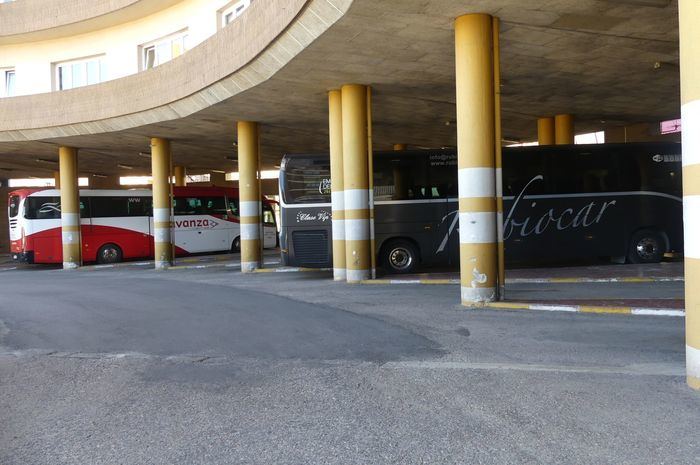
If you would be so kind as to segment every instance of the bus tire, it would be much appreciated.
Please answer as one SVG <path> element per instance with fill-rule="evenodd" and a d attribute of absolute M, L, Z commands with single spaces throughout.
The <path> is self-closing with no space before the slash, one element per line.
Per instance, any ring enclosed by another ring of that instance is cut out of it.
<path fill-rule="evenodd" d="M 123 257 L 123 253 L 120 247 L 115 244 L 109 243 L 101 246 L 97 253 L 97 263 L 102 264 L 108 264 L 117 263 L 121 262 Z"/>
<path fill-rule="evenodd" d="M 418 265 L 419 261 L 419 255 L 417 247 L 410 241 L 397 239 L 390 241 L 382 247 L 382 251 L 381 262 L 385 270 L 390 273 L 403 274 L 410 273 L 414 271 Z"/>
<path fill-rule="evenodd" d="M 235 253 L 239 253 L 240 251 L 240 236 L 237 236 L 233 241 L 231 248 L 231 252 Z"/>
<path fill-rule="evenodd" d="M 627 259 L 629 263 L 637 264 L 648 263 L 657 263 L 661 261 L 666 250 L 665 240 L 659 232 L 649 229 L 645 229 L 635 232 L 632 236 L 629 247 Z"/>

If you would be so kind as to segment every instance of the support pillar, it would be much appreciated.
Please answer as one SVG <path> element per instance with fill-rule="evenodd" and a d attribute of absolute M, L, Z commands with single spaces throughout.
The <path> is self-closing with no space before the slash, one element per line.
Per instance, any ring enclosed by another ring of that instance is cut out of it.
<path fill-rule="evenodd" d="M 346 265 L 347 282 L 351 283 L 369 279 L 371 263 L 370 256 L 369 192 L 367 102 L 367 88 L 363 85 L 350 84 L 341 87 L 342 110 L 343 159 L 345 223 Z"/>
<path fill-rule="evenodd" d="M 394 144 L 393 146 L 393 150 L 396 151 L 403 151 L 407 150 L 407 144 L 399 143 L 401 144 Z"/>
<path fill-rule="evenodd" d="M 502 132 L 501 109 L 501 94 L 500 90 L 501 86 L 500 59 L 500 19 L 493 16 L 492 21 L 493 45 L 493 53 L 494 103 L 494 131 L 495 169 L 495 179 L 497 222 L 497 249 L 498 281 L 497 298 L 501 300 L 505 299 L 505 258 L 503 212 L 502 165 Z"/>
<path fill-rule="evenodd" d="M 54 182 L 54 186 L 56 189 L 60 189 L 60 171 L 55 171 L 53 172 Z"/>
<path fill-rule="evenodd" d="M 186 186 L 186 167 L 178 165 L 173 167 L 173 174 L 175 182 L 175 187 L 182 187 Z"/>
<path fill-rule="evenodd" d="M 333 254 L 333 277 L 335 281 L 343 281 L 347 280 L 346 268 L 344 194 L 343 161 L 342 105 L 341 90 L 333 90 L 328 93 L 329 105 L 329 138 L 331 173 L 332 240 Z"/>
<path fill-rule="evenodd" d="M 241 270 L 245 273 L 252 272 L 261 267 L 261 204 L 260 185 L 258 177 L 259 165 L 259 138 L 258 123 L 246 121 L 239 121 L 237 125 L 239 182 L 240 220 L 240 230 Z"/>
<path fill-rule="evenodd" d="M 700 4 L 695 0 L 679 0 L 680 59 L 681 89 L 683 191 L 684 219 L 684 235 L 686 338 L 686 372 L 688 385 L 693 389 L 700 390 L 700 44 L 700 31 L 697 27 L 697 21 L 700 17 Z"/>
<path fill-rule="evenodd" d="M 455 21 L 456 96 L 458 159 L 461 298 L 461 304 L 471 306 L 496 300 L 498 270 L 495 157 L 493 32 L 492 17 L 486 14 L 469 14 L 458 17 Z"/>
<path fill-rule="evenodd" d="M 151 138 L 151 145 L 153 209 L 155 269 L 166 269 L 173 264 L 171 183 L 170 185 L 171 158 L 170 144 L 168 140 L 160 138 Z"/>
<path fill-rule="evenodd" d="M 77 149 L 70 147 L 59 147 L 59 161 L 61 212 L 63 269 L 75 269 L 81 265 L 81 246 L 80 213 L 79 193 L 77 163 Z"/>
<path fill-rule="evenodd" d="M 538 145 L 555 145 L 555 117 L 544 117 L 538 119 L 537 123 L 538 131 Z"/>
<path fill-rule="evenodd" d="M 561 114 L 555 116 L 555 141 L 556 145 L 566 145 L 575 143 L 574 130 L 574 122 L 573 115 L 569 114 Z"/>

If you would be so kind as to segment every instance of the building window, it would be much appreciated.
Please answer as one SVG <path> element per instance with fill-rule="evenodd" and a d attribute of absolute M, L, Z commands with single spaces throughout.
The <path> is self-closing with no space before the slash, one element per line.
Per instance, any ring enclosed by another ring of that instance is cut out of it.
<path fill-rule="evenodd" d="M 5 97 L 14 96 L 15 92 L 16 74 L 14 69 L 6 69 L 1 71 L 2 79 L 2 88 L 0 88 L 0 97 Z"/>
<path fill-rule="evenodd" d="M 99 83 L 107 80 L 107 70 L 106 61 L 104 56 L 96 57 L 55 64 L 56 74 L 56 86 L 57 90 L 65 90 Z"/>
<path fill-rule="evenodd" d="M 142 69 L 144 70 L 156 67 L 181 55 L 189 48 L 187 31 L 183 31 L 142 46 Z"/>
<path fill-rule="evenodd" d="M 221 21 L 221 26 L 222 28 L 226 26 L 232 22 L 242 14 L 251 4 L 252 0 L 236 0 L 220 11 Z"/>

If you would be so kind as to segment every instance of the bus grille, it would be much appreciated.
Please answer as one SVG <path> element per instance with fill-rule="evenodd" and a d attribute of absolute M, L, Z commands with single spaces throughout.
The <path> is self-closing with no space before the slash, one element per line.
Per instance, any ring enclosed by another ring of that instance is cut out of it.
<path fill-rule="evenodd" d="M 328 232 L 324 230 L 319 230 L 315 231 L 293 231 L 292 236 L 292 240 L 294 251 L 294 257 L 300 266 L 318 267 L 329 266 L 328 241 Z"/>

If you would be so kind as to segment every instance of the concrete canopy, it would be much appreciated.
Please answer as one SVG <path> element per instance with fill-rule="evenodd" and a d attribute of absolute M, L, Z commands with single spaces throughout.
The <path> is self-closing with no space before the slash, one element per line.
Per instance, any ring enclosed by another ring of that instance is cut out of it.
<path fill-rule="evenodd" d="M 138 153 L 149 153 L 148 136 L 171 138 L 174 163 L 188 166 L 190 173 L 235 169 L 235 120 L 261 121 L 263 166 L 271 169 L 285 152 L 328 151 L 326 91 L 346 83 L 364 83 L 374 88 L 374 149 L 388 149 L 397 141 L 420 147 L 455 146 L 454 69 L 453 19 L 469 12 L 488 12 L 501 18 L 503 134 L 506 140 L 535 140 L 536 117 L 566 112 L 576 114 L 577 133 L 630 123 L 679 117 L 679 95 L 677 2 L 670 0 L 351 0 L 331 2 L 339 5 L 337 22 L 323 25 L 326 30 L 267 79 L 254 86 L 182 118 L 163 120 L 118 131 L 59 137 L 10 137 L 7 128 L 0 124 L 0 177 L 48 174 L 57 167 L 35 162 L 39 159 L 56 159 L 58 143 L 81 148 L 80 172 L 123 175 L 148 174 L 151 160 Z M 215 36 L 175 61 L 193 56 Z M 116 164 L 132 165 L 135 169 L 122 172 Z M 258 1 L 257 8 L 269 7 L 274 2 Z M 33 96 L 11 98 L 16 105 Z M 13 128 L 13 134 L 30 134 L 22 128 Z M 167 86 L 167 82 L 155 82 L 153 86 Z M 223 50 L 217 60 L 227 60 Z M 312 8 L 311 0 L 303 8 Z"/>

